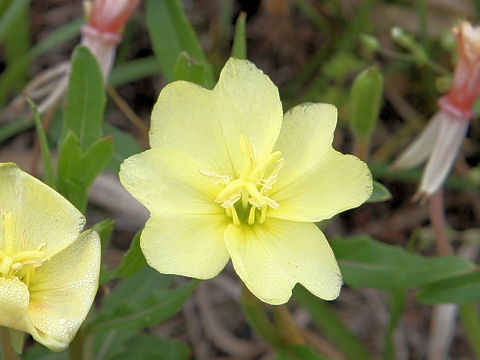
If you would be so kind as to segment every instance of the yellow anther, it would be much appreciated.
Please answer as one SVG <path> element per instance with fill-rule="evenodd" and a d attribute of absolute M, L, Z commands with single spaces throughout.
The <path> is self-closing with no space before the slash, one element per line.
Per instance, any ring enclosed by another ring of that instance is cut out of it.
<path fill-rule="evenodd" d="M 249 172 L 255 165 L 256 161 L 256 156 L 255 149 L 251 140 L 251 139 L 245 136 L 241 136 L 240 140 L 240 144 L 242 159 L 243 164 L 244 168 L 242 172 L 245 171 Z"/>
<path fill-rule="evenodd" d="M 224 208 L 230 208 L 234 206 L 234 205 L 241 197 L 240 193 L 236 193 L 238 194 L 233 194 L 225 200 L 221 202 L 221 206 Z M 217 202 L 219 202 L 218 200 Z"/>
<path fill-rule="evenodd" d="M 240 225 L 241 223 L 238 217 L 238 215 L 235 209 L 235 207 L 231 207 L 232 220 L 233 220 L 234 225 Z"/>

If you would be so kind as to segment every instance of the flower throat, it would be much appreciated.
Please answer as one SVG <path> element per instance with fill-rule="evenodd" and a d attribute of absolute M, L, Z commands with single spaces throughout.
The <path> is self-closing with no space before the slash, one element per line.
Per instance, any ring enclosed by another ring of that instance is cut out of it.
<path fill-rule="evenodd" d="M 242 170 L 239 177 L 233 180 L 227 175 L 220 175 L 214 172 L 198 168 L 198 172 L 210 180 L 215 183 L 221 184 L 225 186 L 217 195 L 215 202 L 219 203 L 225 210 L 228 217 L 230 217 L 235 225 L 245 224 L 252 225 L 256 222 L 261 224 L 265 222 L 267 209 L 269 208 L 278 209 L 280 204 L 268 196 L 271 191 L 273 186 L 278 180 L 278 175 L 286 160 L 281 157 L 281 151 L 275 151 L 268 156 L 261 159 L 257 159 L 255 149 L 250 138 L 243 136 L 240 139 L 240 147 L 242 159 Z"/>
<path fill-rule="evenodd" d="M 47 244 L 45 243 L 41 244 L 36 250 L 26 250 L 26 233 L 23 234 L 20 248 L 17 247 L 15 223 L 14 223 L 12 214 L 2 209 L 0 213 L 3 231 L 0 235 L 3 235 L 2 242 L 2 247 L 0 250 L 0 275 L 5 278 L 9 278 L 16 277 L 27 285 L 29 285 L 31 276 L 35 268 L 41 265 L 45 259 L 45 254 L 43 250 Z"/>

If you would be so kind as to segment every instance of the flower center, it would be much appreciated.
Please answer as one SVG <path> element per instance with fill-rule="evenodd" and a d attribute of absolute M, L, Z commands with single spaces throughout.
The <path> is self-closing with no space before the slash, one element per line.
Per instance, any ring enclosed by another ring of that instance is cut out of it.
<path fill-rule="evenodd" d="M 30 282 L 30 279 L 36 267 L 40 266 L 46 258 L 43 250 L 47 243 L 42 244 L 35 250 L 26 250 L 26 236 L 24 232 L 20 248 L 18 248 L 16 238 L 16 229 L 12 214 L 2 209 L 1 212 L 1 217 L 3 228 L 3 246 L 0 252 L 0 275 L 5 278 L 9 278 L 16 277 L 28 286 Z"/>
<path fill-rule="evenodd" d="M 271 192 L 273 186 L 278 180 L 278 174 L 280 170 L 284 165 L 285 159 L 281 157 L 280 151 L 276 151 L 265 157 L 258 159 L 251 139 L 243 135 L 240 139 L 240 147 L 242 158 L 242 170 L 239 177 L 233 180 L 227 175 L 220 175 L 214 172 L 202 169 L 198 169 L 199 173 L 206 177 L 213 182 L 224 185 L 224 188 L 219 192 L 215 201 L 220 204 L 225 210 L 228 217 L 232 218 L 233 223 L 237 225 L 244 224 L 253 225 L 256 221 L 261 224 L 265 221 L 268 207 L 275 209 L 279 208 L 279 204 L 267 195 Z"/>

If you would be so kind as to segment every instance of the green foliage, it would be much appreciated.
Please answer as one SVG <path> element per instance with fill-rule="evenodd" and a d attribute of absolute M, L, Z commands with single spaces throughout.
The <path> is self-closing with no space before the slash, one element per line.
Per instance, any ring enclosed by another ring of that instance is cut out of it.
<path fill-rule="evenodd" d="M 167 289 L 172 277 L 163 275 L 148 267 L 145 267 L 134 275 L 123 281 L 109 294 L 97 316 L 87 327 L 87 332 L 103 332 L 108 330 L 141 329 L 158 323 L 170 317 L 179 311 L 185 301 L 189 298 L 198 281 L 191 281 L 172 290 Z"/>
<path fill-rule="evenodd" d="M 346 327 L 337 316 L 329 304 L 313 295 L 301 285 L 297 285 L 293 292 L 295 300 L 303 307 L 309 311 L 316 326 L 325 333 L 329 340 L 338 345 L 340 349 L 345 355 L 347 359 L 355 360 L 370 359 L 370 355 L 364 347 Z"/>
<path fill-rule="evenodd" d="M 121 263 L 115 270 L 112 275 L 112 277 L 119 277 L 124 278 L 129 277 L 136 273 L 140 270 L 146 265 L 146 261 L 140 247 L 140 239 L 141 231 L 139 231 L 134 237 L 131 244 L 129 249 L 124 255 Z"/>
<path fill-rule="evenodd" d="M 232 56 L 241 59 L 247 59 L 247 46 L 245 29 L 246 23 L 246 13 L 241 13 L 238 18 L 236 23 L 232 49 Z"/>
<path fill-rule="evenodd" d="M 390 192 L 385 186 L 380 183 L 376 181 L 373 181 L 373 190 L 368 202 L 373 203 L 378 202 L 382 202 L 390 200 L 392 196 Z"/>
<path fill-rule="evenodd" d="M 160 67 L 158 61 L 152 56 L 136 59 L 126 62 L 120 64 L 115 67 L 112 71 L 109 78 L 109 82 L 112 87 L 116 87 L 136 81 L 145 78 L 156 75 L 160 73 Z"/>
<path fill-rule="evenodd" d="M 473 269 L 474 265 L 465 259 L 455 256 L 442 256 L 429 258 L 410 253 L 397 246 L 387 245 L 365 236 L 347 240 L 336 238 L 329 240 L 339 264 L 345 283 L 353 287 L 371 287 L 384 290 L 393 290 L 405 288 L 414 288 L 456 275 L 463 274 Z"/>
<path fill-rule="evenodd" d="M 212 88 L 214 84 L 213 70 L 204 53 L 200 45 L 195 33 L 186 16 L 178 0 L 146 0 L 146 20 L 155 55 L 160 65 L 162 73 L 168 82 L 175 80 L 175 65 L 180 54 L 185 52 L 199 64 L 203 64 L 206 68 L 205 83 L 206 87 Z"/>
<path fill-rule="evenodd" d="M 50 151 L 45 132 L 44 132 L 40 116 L 32 100 L 27 97 L 26 99 L 30 107 L 31 111 L 33 115 L 35 125 L 39 139 L 41 151 L 42 162 L 44 174 L 44 180 L 46 184 L 55 189 L 56 187 L 55 175 L 54 173 L 52 160 L 50 155 Z"/>
<path fill-rule="evenodd" d="M 67 105 L 64 116 L 63 131 L 63 139 L 70 130 L 75 134 L 80 144 L 81 149 L 83 153 L 102 136 L 102 125 L 105 102 L 105 94 L 103 78 L 100 68 L 96 59 L 86 47 L 79 46 L 75 49 L 72 59 L 72 71 L 71 69 L 69 88 L 67 95 Z"/>
<path fill-rule="evenodd" d="M 349 112 L 350 124 L 357 138 L 363 141 L 368 140 L 371 136 L 376 127 L 382 98 L 383 86 L 383 78 L 379 70 L 376 66 L 372 66 L 361 72 L 356 78 L 352 86 L 350 97 L 350 108 Z"/>
<path fill-rule="evenodd" d="M 156 336 L 145 334 L 141 334 L 133 337 L 126 342 L 115 347 L 105 358 L 105 360 L 148 360 L 152 359 L 163 360 L 177 360 L 188 359 L 190 354 L 189 348 L 178 340 L 168 339 L 163 339 Z"/>
<path fill-rule="evenodd" d="M 91 146 L 85 154 L 82 153 L 80 142 L 74 133 L 70 131 L 61 145 L 58 157 L 58 171 L 57 190 L 74 204 L 80 211 L 84 212 L 86 208 L 89 188 L 95 179 L 105 168 L 110 161 L 113 153 L 113 142 L 111 138 L 100 139 Z"/>
<path fill-rule="evenodd" d="M 192 82 L 205 87 L 208 86 L 207 74 L 208 70 L 204 63 L 197 63 L 185 52 L 181 52 L 178 57 L 177 61 L 174 67 L 174 80 L 183 80 Z"/>
<path fill-rule="evenodd" d="M 315 352 L 312 348 L 308 346 L 298 345 L 288 345 L 283 349 L 279 350 L 274 360 L 328 360 L 328 358 L 322 356 Z"/>
<path fill-rule="evenodd" d="M 121 163 L 128 157 L 138 153 L 142 151 L 142 147 L 138 144 L 137 140 L 129 133 L 119 129 L 111 124 L 103 123 L 103 129 L 105 134 L 113 138 L 113 156 L 110 162 L 106 168 L 114 173 L 118 173 Z"/>
<path fill-rule="evenodd" d="M 474 302 L 480 302 L 480 271 L 476 271 L 470 273 L 454 276 L 429 284 L 420 290 L 417 294 L 417 300 L 423 303 L 429 304 L 446 303 L 453 303 L 462 304 Z"/>

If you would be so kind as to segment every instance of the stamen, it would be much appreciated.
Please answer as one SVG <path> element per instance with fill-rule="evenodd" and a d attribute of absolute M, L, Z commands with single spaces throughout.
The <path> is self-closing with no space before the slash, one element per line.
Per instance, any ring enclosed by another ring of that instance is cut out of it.
<path fill-rule="evenodd" d="M 221 206 L 224 208 L 230 208 L 234 206 L 234 205 L 241 197 L 240 193 L 238 193 L 231 195 L 231 196 L 222 202 L 221 201 Z M 219 202 L 218 200 L 215 201 Z"/>
<path fill-rule="evenodd" d="M 241 224 L 236 211 L 235 208 L 236 207 L 231 207 L 232 218 L 233 222 L 235 225 L 239 225 Z"/>
<path fill-rule="evenodd" d="M 231 181 L 229 176 L 227 175 L 220 175 L 212 171 L 211 171 L 204 169 L 197 169 L 197 171 L 211 181 L 217 184 L 221 184 L 228 185 Z"/>
<path fill-rule="evenodd" d="M 263 208 L 261 212 L 261 214 L 259 220 L 258 219 L 259 224 L 263 224 L 265 222 L 266 218 L 266 214 L 267 208 Z"/>
<path fill-rule="evenodd" d="M 248 220 L 248 225 L 253 225 L 255 222 L 255 215 L 256 207 L 252 206 L 250 209 Z"/>

